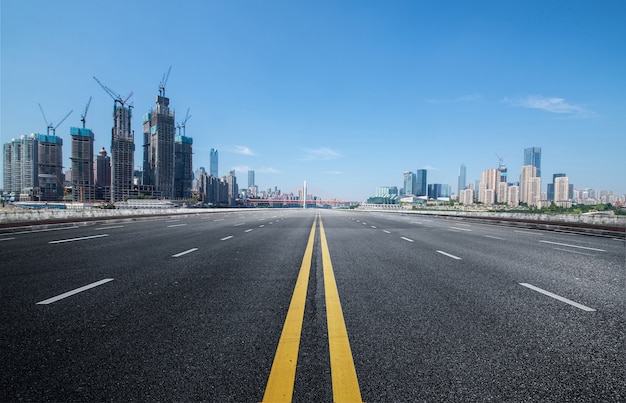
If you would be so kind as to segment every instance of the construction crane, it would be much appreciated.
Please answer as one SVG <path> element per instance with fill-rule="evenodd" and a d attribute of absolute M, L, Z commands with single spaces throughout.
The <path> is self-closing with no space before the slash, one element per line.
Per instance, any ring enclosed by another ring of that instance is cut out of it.
<path fill-rule="evenodd" d="M 86 117 L 90 104 L 92 97 L 90 96 L 89 100 L 82 115 L 81 116 L 82 128 L 85 128 L 86 124 Z"/>
<path fill-rule="evenodd" d="M 502 157 L 497 153 L 494 154 L 498 157 L 499 164 L 498 162 L 498 166 L 501 166 L 503 164 L 504 160 L 504 158 Z"/>
<path fill-rule="evenodd" d="M 171 71 L 172 66 L 170 64 L 170 66 L 168 70 L 166 74 L 165 72 L 159 86 L 159 95 L 163 97 L 165 96 L 165 87 Z"/>
<path fill-rule="evenodd" d="M 181 135 L 181 127 L 182 129 L 182 135 L 185 136 L 186 136 L 186 131 L 185 127 L 186 123 L 191 117 L 189 114 L 190 108 L 188 108 L 185 119 L 184 118 L 183 122 L 178 124 L 177 127 L 179 130 L 179 135 Z"/>
<path fill-rule="evenodd" d="M 50 135 L 50 131 L 52 131 L 52 136 L 56 135 L 56 129 L 73 111 L 73 110 L 67 113 L 63 119 L 55 126 L 54 126 L 52 122 L 48 122 L 42 107 L 40 104 L 38 104 L 43 117 L 45 122 L 47 126 L 47 135 Z"/>
<path fill-rule="evenodd" d="M 102 83 L 94 76 L 95 81 L 100 85 L 107 94 L 113 99 L 115 103 L 120 103 L 121 106 L 124 106 L 134 93 L 131 91 L 124 99 L 118 94 L 106 86 Z"/>

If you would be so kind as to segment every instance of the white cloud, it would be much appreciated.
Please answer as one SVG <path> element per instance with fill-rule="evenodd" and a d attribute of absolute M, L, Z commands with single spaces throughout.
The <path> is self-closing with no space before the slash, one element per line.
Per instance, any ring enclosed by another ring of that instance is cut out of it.
<path fill-rule="evenodd" d="M 244 155 L 252 156 L 257 155 L 249 148 L 245 146 L 237 145 L 235 146 L 234 147 L 233 152 Z"/>
<path fill-rule="evenodd" d="M 341 156 L 339 153 L 331 149 L 323 147 L 324 148 L 310 149 L 304 149 L 305 153 L 304 160 L 331 160 L 336 159 Z"/>
<path fill-rule="evenodd" d="M 589 110 L 581 106 L 567 103 L 564 98 L 552 97 L 545 97 L 538 95 L 534 95 L 516 100 L 511 100 L 507 98 L 503 99 L 505 103 L 509 103 L 515 106 L 532 109 L 540 109 L 548 112 L 560 114 L 566 114 L 578 117 L 582 117 L 584 118 L 596 116 L 595 112 Z"/>

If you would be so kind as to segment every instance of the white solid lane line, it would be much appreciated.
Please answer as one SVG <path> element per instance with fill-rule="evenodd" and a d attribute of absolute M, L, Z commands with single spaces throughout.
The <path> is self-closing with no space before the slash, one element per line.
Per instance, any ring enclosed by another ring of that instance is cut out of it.
<path fill-rule="evenodd" d="M 449 257 L 457 260 L 461 260 L 461 258 L 457 256 L 450 254 L 440 250 L 437 250 L 436 252 Z"/>
<path fill-rule="evenodd" d="M 540 240 L 539 242 L 556 245 L 569 247 L 595 251 L 606 252 L 606 250 L 602 249 L 587 247 L 562 243 Z"/>
<path fill-rule="evenodd" d="M 167 228 L 171 228 L 176 227 L 184 226 L 188 225 L 184 223 L 182 224 L 178 224 L 168 225 Z"/>
<path fill-rule="evenodd" d="M 45 300 L 35 303 L 40 305 L 50 304 L 57 301 L 87 290 L 101 285 L 114 280 L 114 279 L 110 278 L 108 279 L 104 279 L 90 284 L 76 289 Z"/>
<path fill-rule="evenodd" d="M 14 240 L 16 238 L 10 237 L 12 238 L 0 238 L 0 241 Z"/>
<path fill-rule="evenodd" d="M 93 239 L 97 238 L 106 237 L 110 235 L 108 234 L 103 234 L 99 235 L 89 236 L 62 240 L 50 241 L 49 244 L 56 244 L 69 242 L 85 240 Z"/>
<path fill-rule="evenodd" d="M 177 253 L 179 254 L 172 255 L 172 257 L 176 258 L 187 254 L 198 250 L 198 248 L 193 248 L 188 250 L 187 250 L 183 252 Z"/>
<path fill-rule="evenodd" d="M 521 285 L 528 288 L 548 296 L 576 307 L 585 311 L 592 312 L 596 310 L 586 306 L 570 300 L 566 298 L 560 296 L 527 283 L 518 283 Z"/>
<path fill-rule="evenodd" d="M 415 241 L 409 238 L 403 237 L 400 238 L 402 239 L 409 242 L 413 242 Z"/>
<path fill-rule="evenodd" d="M 221 239 L 222 241 L 227 240 L 233 238 L 232 234 L 231 236 L 228 236 Z"/>

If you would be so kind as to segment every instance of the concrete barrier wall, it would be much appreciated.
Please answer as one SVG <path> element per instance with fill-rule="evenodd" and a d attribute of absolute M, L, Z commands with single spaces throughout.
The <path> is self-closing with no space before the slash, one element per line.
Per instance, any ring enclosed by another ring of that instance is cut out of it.
<path fill-rule="evenodd" d="M 395 210 L 394 213 L 424 215 L 440 215 L 476 218 L 494 218 L 527 220 L 551 222 L 567 224 L 583 224 L 614 227 L 619 228 L 626 228 L 626 216 L 621 215 L 599 214 L 555 214 L 557 215 L 545 214 L 503 213 L 493 212 L 468 212 L 437 210 Z M 371 211 L 381 211 L 376 208 Z"/>
<path fill-rule="evenodd" d="M 72 219 L 90 219 L 99 218 L 106 219 L 123 218 L 141 215 L 166 215 L 189 214 L 204 214 L 216 212 L 232 211 L 236 209 L 188 209 L 182 208 L 160 209 L 79 209 L 76 210 L 72 209 L 59 210 L 53 209 L 27 210 L 15 208 L 0 210 L 0 223 L 33 223 L 41 221 Z"/>

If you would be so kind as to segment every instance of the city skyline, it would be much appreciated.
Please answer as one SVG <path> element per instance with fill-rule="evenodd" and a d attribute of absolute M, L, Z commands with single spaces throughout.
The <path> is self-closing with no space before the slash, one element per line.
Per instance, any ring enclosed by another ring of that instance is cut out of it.
<path fill-rule="evenodd" d="M 519 181 L 525 148 L 542 147 L 543 192 L 553 174 L 565 172 L 576 187 L 626 193 L 620 144 L 626 122 L 623 112 L 625 56 L 616 50 L 626 30 L 618 18 L 626 9 L 619 1 L 598 6 L 585 2 L 552 3 L 528 2 L 518 4 L 482 2 L 469 5 L 457 1 L 439 5 L 403 1 L 391 4 L 331 3 L 183 3 L 179 8 L 163 1 L 159 7 L 119 2 L 106 7 L 99 3 L 2 2 L 2 114 L 0 134 L 3 145 L 22 134 L 45 133 L 46 125 L 38 110 L 39 102 L 56 125 L 68 110 L 80 111 L 89 97 L 93 97 L 86 124 L 94 132 L 94 153 L 103 147 L 111 154 L 111 101 L 90 77 L 97 76 L 118 92 L 133 91 L 134 113 L 135 167 L 142 164 L 142 116 L 152 108 L 162 74 L 172 65 L 167 89 L 180 119 L 189 106 L 194 115 L 187 125 L 187 134 L 193 138 L 193 171 L 202 166 L 210 170 L 210 149 L 220 150 L 219 177 L 234 170 L 243 183 L 247 171 L 255 170 L 258 189 L 279 186 L 287 192 L 296 191 L 305 179 L 311 191 L 321 197 L 364 201 L 380 186 L 402 186 L 402 172 L 427 169 L 429 183 L 447 184 L 456 194 L 460 163 L 465 164 L 467 184 L 479 179 L 484 169 L 497 168 L 500 157 L 507 166 L 509 182 Z M 168 33 L 168 45 L 177 49 L 156 62 L 144 54 L 163 54 L 150 26 L 183 20 L 189 21 Z M 70 127 L 79 125 L 77 113 L 72 115 L 55 132 L 63 141 L 64 170 L 70 167 Z M 77 32 L 74 21 L 88 20 L 90 29 Z M 125 14 L 113 18 L 114 9 L 124 6 Z"/>

